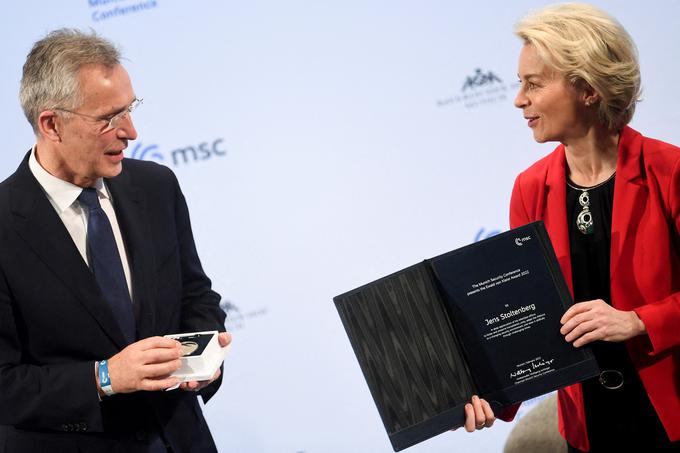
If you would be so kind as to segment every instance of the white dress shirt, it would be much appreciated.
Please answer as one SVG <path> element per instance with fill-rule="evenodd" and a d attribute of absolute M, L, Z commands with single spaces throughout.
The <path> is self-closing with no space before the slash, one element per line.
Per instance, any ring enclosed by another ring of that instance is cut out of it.
<path fill-rule="evenodd" d="M 36 146 L 34 146 L 29 157 L 29 166 L 30 170 L 39 183 L 56 212 L 64 224 L 84 261 L 89 267 L 89 261 L 87 255 L 87 236 L 88 210 L 82 206 L 77 199 L 83 188 L 60 179 L 52 175 L 43 168 L 35 157 Z M 101 206 L 110 221 L 122 264 L 128 288 L 132 300 L 131 278 L 129 266 L 124 244 L 113 206 L 111 197 L 102 178 L 98 178 L 95 185 Z"/>

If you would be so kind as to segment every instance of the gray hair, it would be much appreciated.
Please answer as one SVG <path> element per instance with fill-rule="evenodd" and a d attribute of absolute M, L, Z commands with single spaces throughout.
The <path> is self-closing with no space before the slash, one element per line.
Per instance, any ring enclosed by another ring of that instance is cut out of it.
<path fill-rule="evenodd" d="M 60 108 L 75 110 L 82 102 L 78 77 L 78 72 L 83 66 L 93 64 L 112 68 L 120 63 L 121 55 L 118 49 L 109 41 L 99 36 L 93 31 L 88 34 L 75 29 L 62 28 L 49 33 L 42 39 L 36 42 L 28 55 L 24 65 L 20 88 L 20 101 L 25 115 L 37 136 L 39 132 L 37 121 L 39 114 L 46 109 Z"/>

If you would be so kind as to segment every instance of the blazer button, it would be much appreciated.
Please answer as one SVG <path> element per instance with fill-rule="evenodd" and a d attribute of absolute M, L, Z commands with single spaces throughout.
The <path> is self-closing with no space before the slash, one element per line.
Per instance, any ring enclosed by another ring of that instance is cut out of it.
<path fill-rule="evenodd" d="M 67 424 L 62 424 L 61 427 L 63 431 L 69 431 L 69 425 Z"/>
<path fill-rule="evenodd" d="M 79 430 L 83 432 L 87 431 L 88 428 L 86 423 L 84 422 L 80 422 L 78 426 L 79 426 Z"/>

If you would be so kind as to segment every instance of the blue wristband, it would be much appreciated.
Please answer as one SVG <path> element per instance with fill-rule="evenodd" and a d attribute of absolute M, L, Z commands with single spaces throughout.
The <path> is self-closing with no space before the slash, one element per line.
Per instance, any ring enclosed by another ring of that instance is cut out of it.
<path fill-rule="evenodd" d="M 107 360 L 103 360 L 98 362 L 97 371 L 98 373 L 100 386 L 105 395 L 110 396 L 115 393 L 111 385 L 109 373 Z"/>

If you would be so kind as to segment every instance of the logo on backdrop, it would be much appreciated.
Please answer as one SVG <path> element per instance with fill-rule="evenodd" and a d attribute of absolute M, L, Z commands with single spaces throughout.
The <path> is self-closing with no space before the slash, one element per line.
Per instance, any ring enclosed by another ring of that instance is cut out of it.
<path fill-rule="evenodd" d="M 484 228 L 480 228 L 477 232 L 474 239 L 474 242 L 476 242 L 489 238 L 498 234 L 501 233 L 501 230 L 495 229 L 491 229 L 487 230 Z"/>
<path fill-rule="evenodd" d="M 267 314 L 267 308 L 262 308 L 245 312 L 243 311 L 231 301 L 224 299 L 222 299 L 220 303 L 220 307 L 227 315 L 225 322 L 225 328 L 231 332 L 244 329 L 246 327 L 246 323 L 256 318 L 261 317 Z"/>
<path fill-rule="evenodd" d="M 483 73 L 481 69 L 477 68 L 473 76 L 468 76 L 465 81 L 463 85 L 462 90 L 464 93 L 467 90 L 473 90 L 479 87 L 483 87 L 496 84 L 496 83 L 501 84 L 503 83 L 501 79 L 495 74 L 491 71 L 486 72 L 488 73 Z"/>
<path fill-rule="evenodd" d="M 509 96 L 517 86 L 516 84 L 510 85 L 505 83 L 497 73 L 491 70 L 483 70 L 477 67 L 472 73 L 464 77 L 459 89 L 457 93 L 446 97 L 437 101 L 437 107 L 444 107 L 454 105 L 462 105 L 466 108 L 474 108 L 484 105 L 499 103 L 507 100 Z"/>
<path fill-rule="evenodd" d="M 176 167 L 190 165 L 226 156 L 227 152 L 225 147 L 223 138 L 218 138 L 213 140 L 200 142 L 195 145 L 188 145 L 175 148 L 170 151 L 164 151 L 156 144 L 146 144 L 142 142 L 137 142 L 130 152 L 130 157 L 134 159 L 143 160 L 150 160 Z"/>
<path fill-rule="evenodd" d="M 97 22 L 103 21 L 119 17 L 127 16 L 152 9 L 157 8 L 159 0 L 88 0 L 88 4 L 91 11 L 91 17 L 92 21 Z"/>

